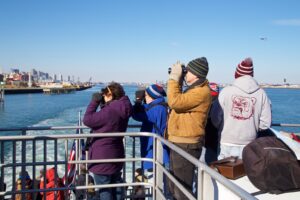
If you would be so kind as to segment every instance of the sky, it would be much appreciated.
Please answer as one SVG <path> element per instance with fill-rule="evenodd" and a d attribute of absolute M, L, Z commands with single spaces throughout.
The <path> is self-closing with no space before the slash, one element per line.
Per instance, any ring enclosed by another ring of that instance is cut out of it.
<path fill-rule="evenodd" d="M 12 68 L 18 68 L 22 71 L 29 71 L 33 68 L 51 74 L 63 74 L 65 78 L 69 76 L 80 77 L 80 81 L 87 81 L 91 77 L 93 81 L 141 82 L 148 83 L 168 80 L 168 68 L 178 61 L 186 64 L 195 58 L 206 57 L 209 64 L 208 81 L 222 83 L 231 83 L 234 79 L 234 74 L 236 67 L 244 58 L 249 57 L 253 59 L 255 79 L 261 83 L 283 83 L 284 77 L 290 84 L 300 84 L 300 0 L 213 0 L 109 0 L 51 0 L 45 1 L 35 0 L 0 0 L 0 71 L 7 72 Z"/>

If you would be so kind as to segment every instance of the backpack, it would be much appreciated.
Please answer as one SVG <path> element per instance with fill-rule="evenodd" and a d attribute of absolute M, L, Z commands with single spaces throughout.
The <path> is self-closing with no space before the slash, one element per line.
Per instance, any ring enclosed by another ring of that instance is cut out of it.
<path fill-rule="evenodd" d="M 287 191 L 296 190 L 300 190 L 300 165 L 295 155 L 292 150 L 279 139 L 273 136 L 267 136 L 258 138 L 244 147 L 242 155 L 245 171 L 251 183 L 263 192 L 267 192 L 275 194 L 279 194 Z"/>

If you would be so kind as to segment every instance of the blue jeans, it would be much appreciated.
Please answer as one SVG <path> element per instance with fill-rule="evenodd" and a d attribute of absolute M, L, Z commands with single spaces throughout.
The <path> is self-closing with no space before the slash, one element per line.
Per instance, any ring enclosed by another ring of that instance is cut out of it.
<path fill-rule="evenodd" d="M 122 187 L 118 187 L 116 188 L 100 188 L 97 192 L 97 198 L 101 200 L 120 200 L 124 199 L 124 188 Z M 98 174 L 90 173 L 94 180 L 95 185 L 110 184 L 119 183 L 123 183 L 123 179 L 121 177 L 122 172 L 117 172 L 117 173 L 110 175 L 102 175 Z"/>

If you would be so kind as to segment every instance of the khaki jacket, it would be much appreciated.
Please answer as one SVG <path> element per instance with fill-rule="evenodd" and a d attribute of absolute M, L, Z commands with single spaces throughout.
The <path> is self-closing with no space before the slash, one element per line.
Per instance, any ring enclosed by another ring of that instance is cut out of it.
<path fill-rule="evenodd" d="M 167 137 L 169 141 L 176 143 L 197 143 L 201 141 L 205 133 L 205 128 L 207 120 L 208 113 L 212 102 L 211 98 L 210 91 L 207 80 L 203 83 L 192 88 L 183 93 L 181 91 L 181 87 L 178 82 L 173 80 L 169 80 L 167 93 L 168 99 L 168 104 L 171 110 L 168 123 L 168 133 Z"/>

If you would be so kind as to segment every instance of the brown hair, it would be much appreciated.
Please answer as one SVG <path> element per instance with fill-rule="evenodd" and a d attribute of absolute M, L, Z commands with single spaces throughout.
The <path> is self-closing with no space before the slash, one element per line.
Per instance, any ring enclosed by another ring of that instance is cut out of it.
<path fill-rule="evenodd" d="M 109 85 L 101 90 L 103 94 L 107 94 L 110 93 L 112 94 L 112 98 L 115 100 L 117 100 L 124 96 L 125 94 L 123 87 L 119 83 L 115 82 L 111 82 Z"/>

